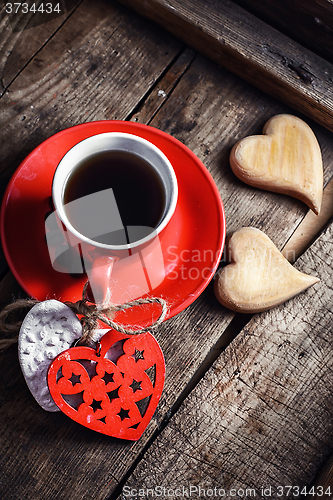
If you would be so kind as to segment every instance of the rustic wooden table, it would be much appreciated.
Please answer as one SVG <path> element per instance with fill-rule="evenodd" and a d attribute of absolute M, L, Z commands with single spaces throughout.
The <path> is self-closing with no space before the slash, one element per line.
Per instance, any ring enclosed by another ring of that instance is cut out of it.
<path fill-rule="evenodd" d="M 147 124 L 167 132 L 185 144 L 203 161 L 215 180 L 226 208 L 227 234 L 245 225 L 262 229 L 281 250 L 285 246 L 299 254 L 295 267 L 320 278 L 319 283 L 298 297 L 264 314 L 239 315 L 223 308 L 214 297 L 212 282 L 191 306 L 162 325 L 156 334 L 166 359 L 166 382 L 158 409 L 141 439 L 135 443 L 116 439 L 84 429 L 61 413 L 47 413 L 35 402 L 26 385 L 19 366 L 15 343 L 0 353 L 0 499 L 66 499 L 149 498 L 220 496 L 269 498 L 333 498 L 330 456 L 333 448 L 332 265 L 333 226 L 328 223 L 318 237 L 319 224 L 298 200 L 245 186 L 232 174 L 228 159 L 232 144 L 247 135 L 260 133 L 267 119 L 278 113 L 294 113 L 307 121 L 317 136 L 323 157 L 328 219 L 332 205 L 329 184 L 333 171 L 331 64 L 266 27 L 261 33 L 262 52 L 257 61 L 251 41 L 257 32 L 256 20 L 228 1 L 225 7 L 235 12 L 221 28 L 224 36 L 214 33 L 220 17 L 213 18 L 210 31 L 201 26 L 218 2 L 209 1 L 200 18 L 200 2 L 193 2 L 192 19 L 188 11 L 192 2 L 184 1 L 177 19 L 178 1 L 136 2 L 136 8 L 160 23 L 169 22 L 177 37 L 153 22 L 112 0 L 60 2 L 62 13 L 45 22 L 45 14 L 5 13 L 6 2 L 2 2 L 0 29 L 1 115 L 0 119 L 1 195 L 17 166 L 37 145 L 57 132 L 74 125 L 90 121 L 119 119 Z M 25 297 L 0 253 L 0 302 L 2 308 L 16 297 Z M 289 50 L 284 60 L 268 43 L 278 36 L 279 51 Z M 243 33 L 237 30 L 250 29 L 253 37 L 238 44 Z M 276 100 L 251 84 L 259 80 L 257 85 L 282 101 Z M 302 246 L 295 242 L 293 234 L 301 234 Z M 294 56 L 301 58 L 298 66 L 291 61 Z M 228 47 L 223 54 L 218 48 L 225 43 Z"/>

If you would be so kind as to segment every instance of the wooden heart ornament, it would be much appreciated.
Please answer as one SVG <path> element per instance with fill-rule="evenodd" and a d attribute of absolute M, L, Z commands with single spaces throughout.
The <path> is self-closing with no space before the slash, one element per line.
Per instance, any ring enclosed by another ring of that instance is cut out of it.
<path fill-rule="evenodd" d="M 215 293 L 218 300 L 226 307 L 235 311 L 246 313 L 252 313 L 264 311 L 276 306 L 293 297 L 320 280 L 315 277 L 304 274 L 297 270 L 286 260 L 273 243 L 262 231 L 251 227 L 245 227 L 235 232 L 227 239 L 226 246 L 227 258 L 231 263 L 222 269 L 215 281 Z"/>
<path fill-rule="evenodd" d="M 238 178 L 249 185 L 275 192 L 290 195 L 304 202 L 318 215 L 321 206 L 323 187 L 323 171 L 321 151 L 315 135 L 309 126 L 302 120 L 292 115 L 282 114 L 273 117 L 267 122 L 263 130 L 263 135 L 248 136 L 237 143 L 233 148 L 230 155 L 230 164 L 233 171 Z"/>
<path fill-rule="evenodd" d="M 159 345 L 155 338 L 148 332 L 136 335 L 128 335 L 110 330 L 101 339 L 97 349 L 86 347 L 73 347 L 61 353 L 51 364 L 48 373 L 48 383 L 50 392 L 54 401 L 61 410 L 73 420 L 93 430 L 111 436 L 131 440 L 138 440 L 146 428 L 154 413 L 162 392 L 165 378 L 165 364 L 163 354 Z"/>

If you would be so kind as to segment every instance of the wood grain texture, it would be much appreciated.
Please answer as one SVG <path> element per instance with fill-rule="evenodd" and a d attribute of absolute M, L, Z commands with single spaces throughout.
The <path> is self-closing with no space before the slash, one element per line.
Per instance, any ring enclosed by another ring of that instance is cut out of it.
<path fill-rule="evenodd" d="M 0 101 L 5 111 L 1 131 L 5 139 L 1 145 L 8 169 L 3 178 L 11 172 L 19 159 L 48 136 L 66 126 L 91 119 L 108 118 L 129 118 L 139 110 L 138 121 L 147 119 L 152 125 L 171 134 L 183 142 L 199 156 L 211 173 L 221 193 L 226 208 L 228 231 L 250 223 L 266 231 L 281 249 L 305 215 L 306 209 L 300 202 L 272 193 L 265 193 L 243 185 L 232 173 L 228 164 L 230 149 L 237 140 L 251 133 L 258 133 L 268 118 L 286 108 L 253 87 L 201 56 L 181 62 L 181 56 L 169 70 L 169 76 L 163 74 L 182 48 L 179 42 L 148 27 L 149 23 L 104 0 L 96 0 L 93 5 L 84 2 L 39 54 L 44 57 L 40 74 L 36 73 L 36 61 L 32 60 L 11 86 Z M 212 283 L 193 305 L 163 325 L 156 335 L 165 356 L 167 369 L 166 384 L 159 407 L 143 438 L 138 443 L 128 443 L 91 432 L 79 426 L 61 414 L 47 414 L 33 400 L 20 373 L 15 346 L 8 349 L 0 355 L 0 404 L 1 408 L 0 443 L 1 448 L 0 467 L 3 472 L 0 495 L 14 498 L 96 500 L 108 498 L 138 458 L 163 421 L 167 418 L 186 392 L 217 343 L 223 343 L 223 335 L 234 314 L 223 309 L 214 298 Z M 316 126 L 316 133 L 323 151 L 326 183 L 333 170 L 333 152 L 330 133 Z M 164 81 L 170 89 L 161 107 L 156 84 Z M 144 109 L 144 100 L 148 93 L 157 102 L 147 99 L 147 114 Z M 90 12 L 89 23 L 85 22 Z"/>
<path fill-rule="evenodd" d="M 18 4 L 12 6 L 12 14 L 6 14 L 5 6 L 7 2 L 0 2 L 1 16 L 0 69 L 1 79 L 0 96 L 4 93 L 6 88 L 11 84 L 33 57 L 38 57 L 38 53 L 45 44 L 53 37 L 56 32 L 68 19 L 75 9 L 83 0 L 73 0 L 65 4 L 69 4 L 67 9 L 63 2 L 59 2 L 60 6 L 60 13 L 54 12 L 49 14 L 39 12 L 35 13 L 31 11 L 27 13 L 22 12 L 23 8 L 19 8 L 17 13 Z M 55 1 L 52 6 L 56 6 Z M 29 8 L 33 2 L 30 2 Z"/>
<path fill-rule="evenodd" d="M 303 113 L 333 131 L 333 95 L 331 81 L 333 73 L 332 65 L 299 45 L 231 2 L 220 2 L 216 0 L 146 0 L 142 5 L 133 0 L 119 0 L 124 4 L 164 26 L 172 33 L 200 52 L 271 95 L 287 103 L 299 112 Z"/>
<path fill-rule="evenodd" d="M 291 262 L 295 262 L 297 259 L 311 244 L 333 216 L 333 178 L 326 186 L 323 192 L 322 206 L 320 214 L 317 217 L 313 212 L 309 211 L 290 239 L 282 250 L 282 254 Z"/>
<path fill-rule="evenodd" d="M 330 226 L 297 263 L 297 268 L 306 273 L 316 274 L 321 281 L 296 299 L 266 313 L 255 316 L 215 363 L 185 401 L 163 432 L 151 447 L 126 484 L 127 488 L 153 488 L 158 485 L 173 488 L 192 485 L 203 488 L 243 489 L 254 488 L 261 499 L 261 488 L 272 488 L 271 498 L 277 498 L 278 486 L 292 485 L 302 487 L 311 483 L 318 468 L 333 448 L 333 389 L 331 344 L 333 335 L 332 284 L 333 226 Z M 282 498 L 288 498 L 285 491 Z"/>
<path fill-rule="evenodd" d="M 272 117 L 264 126 L 262 135 L 246 137 L 237 143 L 233 148 L 230 155 L 230 166 L 237 177 L 244 182 L 256 187 L 293 196 L 307 204 L 317 215 L 320 211 L 323 189 L 323 171 L 320 147 L 310 127 L 303 121 L 293 115 L 285 114 Z"/>
<path fill-rule="evenodd" d="M 226 307 L 237 312 L 254 313 L 266 311 L 283 303 L 302 292 L 317 282 L 319 278 L 299 272 L 285 259 L 265 233 L 253 227 L 243 227 L 235 232 L 227 239 L 225 252 L 229 262 L 227 266 L 220 270 L 215 279 L 214 288 L 215 294 L 220 303 Z"/>
<path fill-rule="evenodd" d="M 179 57 L 158 83 L 148 97 L 140 104 L 131 117 L 131 121 L 141 123 L 149 124 L 171 94 L 183 75 L 190 66 L 196 55 L 196 52 L 191 49 L 186 47 Z"/>
<path fill-rule="evenodd" d="M 330 0 L 310 1 L 295 0 L 291 2 L 288 0 L 267 0 L 263 2 L 260 0 L 235 0 L 236 3 L 299 43 L 333 63 L 333 15 L 332 4 Z"/>

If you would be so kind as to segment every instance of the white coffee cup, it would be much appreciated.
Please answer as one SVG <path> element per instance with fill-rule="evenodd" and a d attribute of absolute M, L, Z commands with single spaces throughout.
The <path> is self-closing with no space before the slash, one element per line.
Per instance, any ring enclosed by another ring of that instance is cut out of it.
<path fill-rule="evenodd" d="M 52 187 L 52 197 L 54 206 L 60 219 L 75 241 L 79 242 L 85 262 L 91 260 L 91 264 L 87 270 L 91 291 L 94 297 L 94 301 L 99 304 L 105 304 L 110 301 L 109 284 L 113 263 L 120 258 L 128 256 L 128 252 L 137 252 L 157 238 L 169 222 L 174 213 L 177 204 L 178 190 L 176 175 L 168 158 L 153 143 L 133 134 L 110 132 L 92 136 L 80 142 L 70 149 L 61 160 L 55 172 Z M 104 152 L 116 152 L 125 153 L 145 161 L 151 171 L 151 175 L 159 178 L 159 184 L 163 190 L 163 201 L 162 212 L 156 227 L 134 226 L 123 227 L 116 201 L 111 187 L 94 195 L 83 197 L 66 204 L 65 197 L 66 189 L 71 178 L 79 179 L 82 165 L 89 161 L 93 169 L 94 159 Z M 69 206 L 74 207 L 87 222 L 83 230 L 75 226 L 69 216 Z M 103 231 L 112 235 L 111 241 L 103 241 Z M 92 218 L 95 211 L 98 217 Z"/>

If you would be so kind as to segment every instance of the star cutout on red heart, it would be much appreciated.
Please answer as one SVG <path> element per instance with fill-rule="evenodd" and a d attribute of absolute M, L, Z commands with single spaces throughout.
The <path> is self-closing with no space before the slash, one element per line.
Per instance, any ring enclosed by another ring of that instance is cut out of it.
<path fill-rule="evenodd" d="M 89 347 L 73 347 L 63 352 L 54 359 L 50 366 L 48 373 L 48 383 L 50 392 L 54 401 L 61 410 L 73 420 L 95 431 L 115 437 L 132 440 L 138 440 L 146 428 L 155 411 L 163 389 L 165 374 L 165 366 L 163 354 L 155 338 L 149 332 L 137 335 L 127 335 L 111 330 L 101 338 L 99 352 Z"/>

